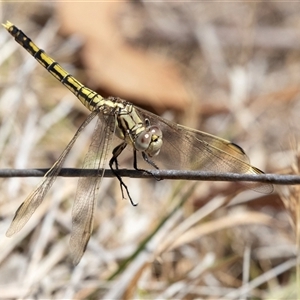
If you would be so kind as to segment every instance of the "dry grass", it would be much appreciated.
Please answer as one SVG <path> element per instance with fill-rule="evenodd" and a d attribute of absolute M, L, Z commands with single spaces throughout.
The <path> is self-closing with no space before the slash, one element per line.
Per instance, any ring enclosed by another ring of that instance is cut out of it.
<path fill-rule="evenodd" d="M 21 232 L 11 238 L 6 238 L 5 233 L 16 209 L 35 186 L 40 179 L 17 178 L 0 180 L 0 298 L 78 299 L 296 299 L 299 294 L 299 270 L 295 269 L 299 247 L 299 187 L 287 187 L 279 191 L 285 207 L 276 192 L 267 196 L 248 191 L 236 195 L 237 185 L 223 183 L 196 183 L 126 179 L 133 198 L 139 201 L 137 208 L 122 200 L 117 180 L 104 179 L 101 186 L 93 233 L 82 262 L 74 269 L 69 259 L 68 241 L 71 225 L 71 207 L 77 184 L 76 179 L 59 178 L 47 196 L 44 202 Z M 298 148 L 300 97 L 300 64 L 299 25 L 300 7 L 298 3 L 164 3 L 156 4 L 100 3 L 81 7 L 79 16 L 74 3 L 72 11 L 66 4 L 56 7 L 43 3 L 2 3 L 2 22 L 8 19 L 24 30 L 32 39 L 66 67 L 72 73 L 103 92 L 122 97 L 158 111 L 175 108 L 177 117 L 181 123 L 233 140 L 247 151 L 253 165 L 270 172 L 299 174 L 299 156 Z M 82 106 L 65 88 L 58 83 L 9 36 L 5 30 L 0 29 L 0 138 L 1 168 L 38 168 L 51 166 L 67 144 L 88 112 Z M 70 155 L 66 166 L 79 167 L 92 131 L 87 130 Z M 79 49 L 78 39 L 67 36 L 63 38 L 59 33 L 60 23 L 65 25 L 65 33 L 78 31 L 86 40 L 80 57 L 87 70 L 80 69 L 77 62 Z M 108 40 L 93 43 L 99 27 L 109 30 L 112 23 L 116 34 L 109 37 L 116 53 L 112 53 Z M 104 6 L 113 5 L 118 14 L 111 22 L 103 14 Z M 120 73 L 115 70 L 103 53 L 117 56 Z M 141 69 L 147 78 L 148 85 L 144 84 Z M 91 75 L 96 73 L 101 77 L 91 79 Z M 172 74 L 169 81 L 165 81 L 166 74 Z M 95 68 L 91 71 L 91 61 L 95 61 Z M 162 66 L 169 68 L 164 74 Z M 167 110 L 166 115 L 176 117 Z M 152 64 L 147 73 L 147 63 Z M 190 106 L 183 109 L 188 100 Z M 140 95 L 140 86 L 145 96 Z"/>

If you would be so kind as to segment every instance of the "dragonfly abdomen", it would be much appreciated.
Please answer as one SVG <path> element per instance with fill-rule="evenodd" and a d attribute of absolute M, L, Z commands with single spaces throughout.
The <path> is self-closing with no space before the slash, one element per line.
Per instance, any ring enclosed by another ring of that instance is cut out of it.
<path fill-rule="evenodd" d="M 4 26 L 8 31 L 22 47 L 28 51 L 40 64 L 59 81 L 71 91 L 83 104 L 86 107 L 91 111 L 92 111 L 102 105 L 102 101 L 104 98 L 94 91 L 86 87 L 76 79 L 69 73 L 57 62 L 48 55 L 44 50 L 40 48 L 28 37 L 19 29 L 10 22 L 5 22 Z"/>

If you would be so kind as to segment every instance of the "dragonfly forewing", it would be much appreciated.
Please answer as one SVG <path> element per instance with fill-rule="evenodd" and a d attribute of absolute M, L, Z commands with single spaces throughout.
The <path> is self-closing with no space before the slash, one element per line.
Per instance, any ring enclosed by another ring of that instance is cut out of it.
<path fill-rule="evenodd" d="M 97 114 L 94 110 L 79 128 L 74 136 L 68 145 L 58 159 L 51 168 L 45 175 L 42 181 L 36 188 L 25 200 L 20 206 L 17 210 L 10 226 L 6 233 L 7 236 L 11 236 L 21 230 L 31 217 L 35 211 L 42 202 L 46 194 L 51 187 L 57 177 L 68 154 L 72 148 L 79 135 L 84 128 L 92 121 Z"/>
<path fill-rule="evenodd" d="M 225 172 L 244 174 L 263 174 L 263 172 L 249 164 L 249 159 L 242 148 L 233 143 L 218 137 L 197 130 L 191 129 L 167 120 L 153 114 L 149 112 L 136 107 L 136 109 L 144 119 L 148 119 L 150 123 L 159 126 L 163 133 L 163 143 L 159 155 L 153 157 L 153 161 L 161 168 L 163 167 L 184 170 L 191 170 L 210 171 L 220 173 L 227 173 Z M 274 190 L 272 184 L 260 183 L 250 183 L 242 183 L 252 189 L 264 193 L 270 193 Z"/>
<path fill-rule="evenodd" d="M 74 266 L 78 264 L 84 252 L 92 232 L 94 212 L 97 192 L 104 173 L 104 167 L 107 160 L 107 156 L 110 151 L 110 147 L 114 134 L 116 124 L 115 115 L 111 115 L 110 118 L 104 119 L 103 115 L 99 113 L 97 123 L 93 133 L 92 140 L 88 151 L 85 157 L 83 165 L 83 169 L 95 169 L 99 171 L 97 177 L 80 177 L 78 183 L 75 200 L 73 205 L 72 214 L 72 228 L 70 242 L 71 254 Z"/>

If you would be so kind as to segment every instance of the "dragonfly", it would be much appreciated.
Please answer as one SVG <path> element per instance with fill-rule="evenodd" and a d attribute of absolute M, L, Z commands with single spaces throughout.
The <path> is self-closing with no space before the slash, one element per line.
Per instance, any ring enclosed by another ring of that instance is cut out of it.
<path fill-rule="evenodd" d="M 158 169 L 162 165 L 173 169 L 211 171 L 219 173 L 264 174 L 264 172 L 255 167 L 250 165 L 249 159 L 242 148 L 231 142 L 213 135 L 180 125 L 138 107 L 118 97 L 109 97 L 105 98 L 82 84 L 40 48 L 26 35 L 8 20 L 3 26 L 15 39 L 26 50 L 51 74 L 74 94 L 91 113 L 79 128 L 67 146 L 58 159 L 45 175 L 40 183 L 18 208 L 6 235 L 10 237 L 22 229 L 42 202 L 58 175 L 67 156 L 81 132 L 93 119 L 97 120 L 90 145 L 83 162 L 83 169 L 94 169 L 98 170 L 97 176 L 87 177 L 79 177 L 75 198 L 72 210 L 72 226 L 70 240 L 71 257 L 74 265 L 80 262 L 92 233 L 96 196 L 101 181 L 103 177 L 109 151 L 114 138 L 121 141 L 113 150 L 109 162 L 110 168 L 120 183 L 123 198 L 127 195 L 133 205 L 134 203 L 126 186 L 118 172 L 118 157 L 128 145 L 133 151 L 133 169 L 146 171 L 137 167 L 137 154 L 154 169 Z M 249 187 L 263 193 L 270 193 L 274 190 L 272 184 L 260 183 L 250 183 Z"/>

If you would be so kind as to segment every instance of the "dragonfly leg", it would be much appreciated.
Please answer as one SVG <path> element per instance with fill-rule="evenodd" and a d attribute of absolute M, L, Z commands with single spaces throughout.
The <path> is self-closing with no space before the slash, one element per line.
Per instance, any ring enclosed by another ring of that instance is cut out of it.
<path fill-rule="evenodd" d="M 149 164 L 155 168 L 155 169 L 159 169 L 157 165 L 151 160 L 145 152 L 142 152 L 143 159 Z"/>
<path fill-rule="evenodd" d="M 138 151 L 134 150 L 134 158 L 133 165 L 134 169 L 140 171 L 145 172 L 153 177 L 158 181 L 162 180 L 162 179 L 154 175 L 151 171 L 143 169 L 138 168 L 137 163 L 137 158 L 136 154 L 137 152 Z M 149 158 L 146 153 L 142 152 L 143 159 L 149 164 L 155 168 L 155 169 L 159 170 L 158 166 L 151 160 Z"/>
<path fill-rule="evenodd" d="M 137 206 L 137 203 L 134 203 L 130 195 L 128 188 L 124 182 L 123 181 L 121 177 L 118 173 L 118 163 L 117 159 L 118 157 L 126 147 L 128 145 L 125 142 L 115 147 L 112 153 L 113 155 L 109 162 L 110 169 L 120 182 L 120 186 L 123 199 L 125 199 L 124 188 L 126 191 L 126 193 L 130 201 L 133 206 Z M 115 168 L 114 166 L 115 164 Z"/>

